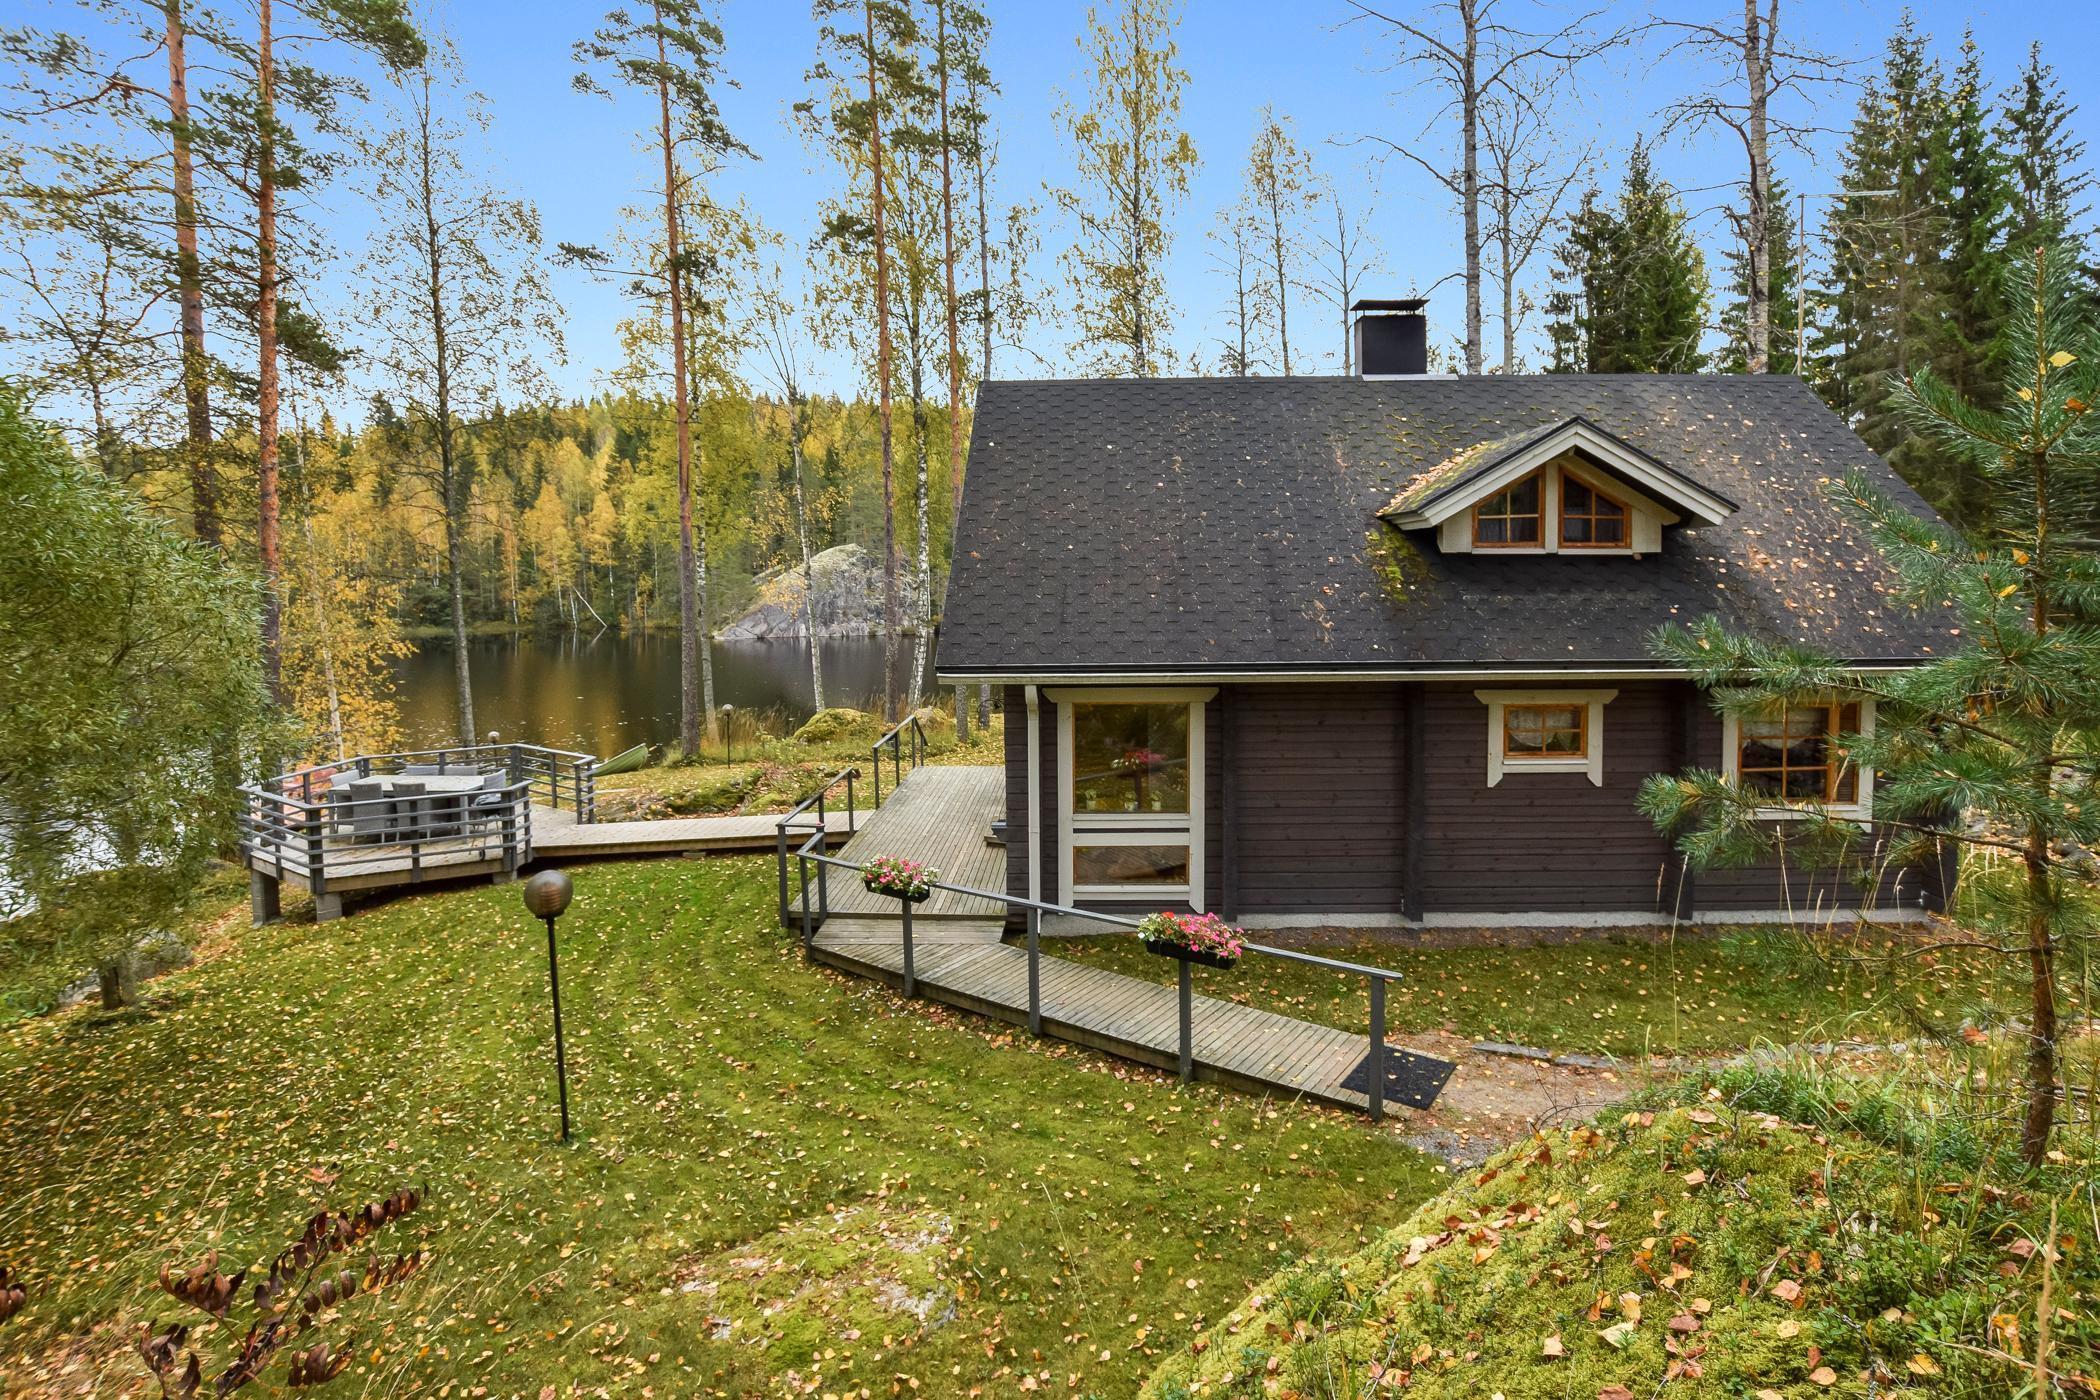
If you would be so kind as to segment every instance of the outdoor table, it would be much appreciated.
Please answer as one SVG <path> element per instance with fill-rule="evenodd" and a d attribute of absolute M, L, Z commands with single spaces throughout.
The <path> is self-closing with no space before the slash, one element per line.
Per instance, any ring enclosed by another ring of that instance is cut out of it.
<path fill-rule="evenodd" d="M 394 822 L 396 830 L 411 833 L 406 839 L 456 835 L 463 828 L 471 795 L 484 791 L 484 777 L 478 772 L 412 776 L 377 774 L 358 780 L 361 787 L 382 797 L 394 794 L 397 783 L 414 790 L 412 795 L 405 793 L 395 805 Z M 356 819 L 364 813 L 353 813 L 353 828 L 363 833 L 368 828 Z"/>

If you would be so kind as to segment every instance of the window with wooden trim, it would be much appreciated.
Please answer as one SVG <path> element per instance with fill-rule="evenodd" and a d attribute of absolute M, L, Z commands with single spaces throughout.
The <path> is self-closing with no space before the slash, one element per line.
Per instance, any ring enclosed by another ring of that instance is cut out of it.
<path fill-rule="evenodd" d="M 1626 547 L 1629 539 L 1629 512 L 1623 503 L 1599 491 L 1565 471 L 1561 478 L 1560 544 L 1565 548 L 1617 549 Z"/>
<path fill-rule="evenodd" d="M 1605 706 L 1617 696 L 1617 690 L 1580 690 L 1557 688 L 1474 691 L 1487 710 L 1487 786 L 1497 786 L 1510 774 L 1536 775 L 1558 773 L 1583 773 L 1592 785 L 1602 786 L 1604 749 L 1603 714 Z"/>
<path fill-rule="evenodd" d="M 1776 806 L 1818 803 L 1842 807 L 1861 803 L 1860 771 L 1844 757 L 1836 742 L 1840 734 L 1861 732 L 1861 708 L 1856 702 L 1804 706 L 1790 706 L 1776 714 L 1741 718 L 1735 726 L 1733 761 L 1736 781 L 1745 791 L 1768 799 Z"/>
<path fill-rule="evenodd" d="M 1475 509 L 1473 543 L 1480 548 L 1539 548 L 1543 542 L 1544 496 L 1543 473 L 1534 472 L 1528 476 L 1480 502 Z"/>
<path fill-rule="evenodd" d="M 1503 757 L 1512 762 L 1580 759 L 1587 757 L 1588 706 L 1580 704 L 1504 704 L 1503 709 Z"/>

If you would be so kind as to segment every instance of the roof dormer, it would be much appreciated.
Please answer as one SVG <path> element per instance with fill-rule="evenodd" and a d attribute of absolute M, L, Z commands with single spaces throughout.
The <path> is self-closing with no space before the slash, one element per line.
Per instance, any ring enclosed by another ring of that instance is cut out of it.
<path fill-rule="evenodd" d="M 1446 553 L 1562 553 L 1642 555 L 1660 550 L 1662 529 L 1684 523 L 1717 524 L 1737 508 L 1732 502 L 1577 415 L 1546 426 L 1479 443 L 1454 454 L 1413 480 L 1379 515 L 1401 530 L 1437 528 L 1440 549 Z"/>

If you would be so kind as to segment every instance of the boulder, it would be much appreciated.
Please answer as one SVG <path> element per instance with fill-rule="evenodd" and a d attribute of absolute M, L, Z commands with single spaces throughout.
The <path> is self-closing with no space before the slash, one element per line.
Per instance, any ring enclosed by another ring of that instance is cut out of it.
<path fill-rule="evenodd" d="M 810 570 L 815 588 L 814 635 L 820 638 L 869 635 L 881 629 L 883 618 L 882 562 L 860 544 L 844 544 L 814 555 Z M 716 632 L 718 638 L 729 642 L 809 637 L 812 631 L 805 616 L 806 583 L 799 564 L 759 576 L 756 597 L 751 606 Z M 907 572 L 900 579 L 900 607 L 906 619 L 919 616 L 917 581 Z"/>

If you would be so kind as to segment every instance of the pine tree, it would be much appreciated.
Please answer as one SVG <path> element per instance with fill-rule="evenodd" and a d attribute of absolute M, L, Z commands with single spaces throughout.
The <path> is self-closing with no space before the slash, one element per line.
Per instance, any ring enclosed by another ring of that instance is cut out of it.
<path fill-rule="evenodd" d="M 2100 840 L 2100 632 L 2065 620 L 2100 610 L 2100 562 L 2076 527 L 2099 507 L 2100 335 L 2069 244 L 2021 258 L 2003 290 L 2010 352 L 1993 407 L 1966 401 L 1925 365 L 1896 386 L 1897 406 L 1917 432 L 1963 461 L 1987 483 L 1985 514 L 1973 539 L 1917 515 L 1856 472 L 1833 488 L 1833 499 L 1885 555 L 1900 582 L 1896 597 L 1914 607 L 1951 608 L 1961 641 L 1922 667 L 1864 674 L 1807 648 L 1730 635 L 1715 618 L 1660 633 L 1655 650 L 1710 688 L 1719 706 L 1741 717 L 1766 716 L 1791 704 L 1873 704 L 1874 723 L 1831 740 L 1849 765 L 1874 774 L 1872 829 L 1808 803 L 1793 822 L 1769 820 L 1769 798 L 1707 771 L 1655 776 L 1642 786 L 1641 807 L 1696 865 L 1733 865 L 1790 853 L 1806 864 L 1872 868 L 1871 842 L 1893 840 L 1892 867 L 1936 860 L 1942 849 L 2012 858 L 2014 879 L 1965 881 L 1972 944 L 2023 969 L 2029 989 L 2021 1155 L 2031 1168 L 2046 1161 L 2058 1095 L 2056 961 L 2094 937 L 2069 855 Z"/>
<path fill-rule="evenodd" d="M 1952 391 L 1971 403 L 1988 404 L 2002 379 L 1998 363 L 2005 313 L 2003 297 L 2008 265 L 2005 238 L 2012 215 L 2012 194 L 2006 163 L 1994 136 L 1979 52 L 1971 37 L 1964 36 L 1961 63 L 1954 75 L 1945 112 L 1948 188 L 1944 269 L 1947 303 L 1945 334 L 1932 367 Z M 1952 454 L 1944 454 L 1955 500 L 1954 519 L 1977 519 L 1981 511 L 1974 474 L 1961 470 Z"/>

